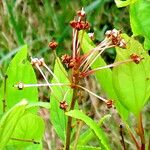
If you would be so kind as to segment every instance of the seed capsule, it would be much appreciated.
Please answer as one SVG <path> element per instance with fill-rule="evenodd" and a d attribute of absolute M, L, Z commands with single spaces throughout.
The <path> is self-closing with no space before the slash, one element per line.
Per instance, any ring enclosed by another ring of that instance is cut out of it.
<path fill-rule="evenodd" d="M 107 100 L 106 105 L 107 103 L 107 108 L 110 108 L 108 109 L 112 108 L 113 102 L 112 100 Z"/>
<path fill-rule="evenodd" d="M 134 53 L 130 55 L 130 57 L 133 61 L 134 62 L 137 64 L 139 64 L 142 59 L 145 59 L 143 58 L 142 58 L 136 54 Z"/>
<path fill-rule="evenodd" d="M 53 49 L 53 50 L 57 48 L 58 44 L 57 42 L 53 41 L 52 40 L 49 44 L 49 48 Z"/>
<path fill-rule="evenodd" d="M 60 102 L 60 107 L 59 105 L 60 109 L 61 109 L 65 111 L 66 111 L 66 110 L 68 106 L 67 102 L 64 100 Z"/>
<path fill-rule="evenodd" d="M 89 29 L 90 26 L 88 22 L 86 21 L 80 21 L 80 22 L 73 20 L 75 21 L 71 21 L 70 23 L 71 27 L 75 28 L 77 30 L 82 30 Z"/>

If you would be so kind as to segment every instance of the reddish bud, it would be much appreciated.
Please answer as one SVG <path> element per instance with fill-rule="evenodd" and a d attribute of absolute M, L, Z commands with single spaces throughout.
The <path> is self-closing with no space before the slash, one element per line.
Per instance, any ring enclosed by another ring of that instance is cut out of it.
<path fill-rule="evenodd" d="M 124 39 L 122 39 L 121 35 L 121 31 L 119 31 L 115 29 L 111 30 L 109 30 L 105 33 L 106 37 L 110 39 L 113 45 L 114 45 L 118 46 L 122 48 L 126 48 L 126 43 Z"/>
<path fill-rule="evenodd" d="M 72 58 L 72 57 L 66 54 L 64 54 L 61 58 L 62 62 L 65 63 L 70 63 L 70 61 Z"/>
<path fill-rule="evenodd" d="M 142 59 L 145 59 L 143 58 L 142 58 L 136 54 L 134 53 L 135 54 L 131 54 L 130 57 L 133 61 L 134 62 L 137 64 L 139 64 Z"/>
<path fill-rule="evenodd" d="M 88 22 L 80 21 L 81 22 L 75 21 L 71 21 L 70 23 L 71 27 L 75 28 L 77 30 L 84 30 L 89 28 L 90 26 Z"/>
<path fill-rule="evenodd" d="M 73 68 L 76 62 L 76 59 L 71 59 L 69 65 L 68 63 L 68 68 Z"/>
<path fill-rule="evenodd" d="M 61 109 L 65 111 L 66 111 L 67 107 L 68 107 L 68 105 L 66 101 L 61 101 L 60 103 L 60 107 L 59 105 L 60 109 Z"/>
<path fill-rule="evenodd" d="M 54 49 L 52 50 L 56 49 L 56 48 L 58 45 L 58 43 L 54 41 L 51 41 L 49 44 L 49 48 Z"/>
<path fill-rule="evenodd" d="M 66 54 L 61 57 L 62 62 L 66 65 L 67 68 L 73 68 L 76 62 L 76 59 L 74 59 L 70 56 Z"/>
<path fill-rule="evenodd" d="M 112 108 L 113 102 L 112 100 L 108 100 L 106 101 L 107 107 L 108 108 L 110 108 L 108 109 Z"/>

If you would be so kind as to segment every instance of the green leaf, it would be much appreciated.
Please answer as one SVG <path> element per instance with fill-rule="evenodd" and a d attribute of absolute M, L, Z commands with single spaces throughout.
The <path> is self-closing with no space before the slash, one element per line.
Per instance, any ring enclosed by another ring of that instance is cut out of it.
<path fill-rule="evenodd" d="M 124 7 L 130 5 L 132 3 L 136 2 L 138 0 L 128 0 L 124 1 L 120 0 L 115 0 L 115 2 L 118 8 L 119 7 Z"/>
<path fill-rule="evenodd" d="M 74 118 L 79 119 L 83 121 L 93 130 L 95 134 L 101 142 L 103 146 L 104 146 L 106 150 L 110 150 L 109 143 L 108 145 L 108 140 L 105 134 L 101 128 L 95 123 L 97 122 L 94 122 L 91 118 L 87 116 L 82 112 L 78 110 L 71 110 L 73 111 L 66 112 L 66 115 L 70 116 Z"/>
<path fill-rule="evenodd" d="M 77 150 L 103 150 L 99 147 L 87 146 L 77 146 Z"/>
<path fill-rule="evenodd" d="M 94 74 L 98 82 L 99 83 L 106 94 L 108 99 L 111 99 L 115 101 L 115 105 L 122 118 L 125 120 L 127 119 L 129 113 L 128 112 L 124 106 L 123 107 L 117 99 L 118 99 L 118 98 L 115 92 L 113 87 L 112 76 L 112 72 L 110 68 L 106 69 L 98 71 Z M 89 37 L 88 34 L 83 31 L 81 31 L 80 30 L 79 39 L 81 43 L 81 47 L 84 53 L 86 53 L 93 49 L 95 46 L 93 42 Z M 93 69 L 103 66 L 105 66 L 107 65 L 103 59 L 102 57 L 99 57 L 93 64 L 91 67 Z"/>
<path fill-rule="evenodd" d="M 43 150 L 42 143 L 42 142 L 39 144 L 34 144 L 24 147 L 23 146 L 23 150 Z M 3 150 L 20 150 L 20 147 L 13 146 L 11 145 L 7 145 L 5 149 Z"/>
<path fill-rule="evenodd" d="M 17 104 L 13 107 L 4 115 L 0 121 L 0 146 L 1 150 L 3 150 L 6 145 L 10 139 L 18 122 L 19 120 L 23 115 L 25 111 L 25 108 L 27 104 L 27 101 L 24 100 L 22 101 L 21 102 Z"/>
<path fill-rule="evenodd" d="M 11 137 L 14 138 L 23 140 L 25 141 L 21 141 L 11 140 L 9 144 L 21 147 L 27 147 L 29 145 L 33 145 L 33 143 L 31 142 L 26 142 L 26 140 L 33 140 L 37 142 L 41 141 L 42 137 L 44 133 L 45 128 L 44 121 L 40 116 L 27 112 L 19 119 L 19 120 Z"/>
<path fill-rule="evenodd" d="M 52 89 L 53 92 L 51 93 L 50 98 L 50 107 L 51 105 L 50 112 L 50 119 L 56 131 L 56 132 L 60 138 L 64 141 L 65 141 L 65 135 L 66 129 L 67 117 L 64 112 L 59 106 L 61 101 L 65 100 L 68 104 L 69 105 L 72 98 L 72 89 L 68 86 L 53 86 Z M 58 82 L 54 77 L 51 82 L 52 83 L 65 83 L 70 84 L 70 83 L 67 77 L 67 74 L 64 68 L 59 59 L 58 57 L 55 62 L 54 70 L 54 74 L 58 77 L 59 77 Z M 66 96 L 66 97 L 63 96 L 67 95 Z"/>
<path fill-rule="evenodd" d="M 8 109 L 12 107 L 13 105 L 17 103 L 22 99 L 27 99 L 31 102 L 35 102 L 38 101 L 38 91 L 36 87 L 30 88 L 26 88 L 22 90 L 18 90 L 18 89 L 13 87 L 13 85 L 19 83 L 17 82 L 22 82 L 28 84 L 33 83 L 37 83 L 36 77 L 33 69 L 31 64 L 30 63 L 27 59 L 27 45 L 21 47 L 17 54 L 15 56 L 10 63 L 6 73 L 8 76 L 6 86 L 6 92 L 5 96 L 6 100 L 6 104 Z M 4 91 L 4 82 L 0 90 L 1 93 L 0 98 L 1 99 L 3 99 Z M 0 103 L 0 110 L 2 110 L 2 103 Z"/>
<path fill-rule="evenodd" d="M 87 130 L 81 135 L 80 136 L 78 140 L 78 145 L 84 145 L 88 144 L 88 142 L 92 140 L 95 136 L 91 130 L 90 128 Z M 105 120 L 106 119 L 109 117 L 110 119 L 111 115 L 106 115 L 100 119 L 97 124 L 99 126 L 103 125 L 102 124 Z"/>
<path fill-rule="evenodd" d="M 38 107 L 42 107 L 45 108 L 50 109 L 50 103 L 48 102 L 32 102 L 34 103 L 29 103 L 26 108 L 26 109 L 30 109 Z"/>
<path fill-rule="evenodd" d="M 136 36 L 139 35 L 143 36 L 145 38 L 144 45 L 145 49 L 149 50 L 150 48 L 150 21 L 149 17 L 150 11 L 150 1 L 148 0 L 137 0 L 139 1 L 135 1 L 137 2 L 130 5 L 130 21 L 133 34 L 134 35 Z"/>
<path fill-rule="evenodd" d="M 118 99 L 125 107 L 136 115 L 138 115 L 147 101 L 150 95 L 150 80 L 147 79 L 150 77 L 150 58 L 148 54 L 144 50 L 141 44 L 137 41 L 132 38 L 131 38 L 124 34 L 124 38 L 127 43 L 127 49 L 116 48 L 117 52 L 116 62 L 126 60 L 130 58 L 130 55 L 134 53 L 144 58 L 139 64 L 135 64 L 134 62 L 127 63 L 114 68 L 113 71 L 113 81 L 115 90 L 119 99 Z"/>
<path fill-rule="evenodd" d="M 43 147 L 42 142 L 39 144 L 37 144 L 31 145 L 24 149 L 25 150 L 43 150 Z"/>

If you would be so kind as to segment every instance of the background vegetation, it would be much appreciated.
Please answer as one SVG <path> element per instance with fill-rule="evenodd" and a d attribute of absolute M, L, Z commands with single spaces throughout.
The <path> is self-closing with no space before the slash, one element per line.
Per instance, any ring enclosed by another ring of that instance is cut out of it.
<path fill-rule="evenodd" d="M 59 55 L 68 52 L 71 48 L 71 42 L 70 44 L 71 36 L 71 29 L 68 23 L 74 18 L 76 11 L 81 9 L 81 7 L 84 7 L 87 14 L 87 19 L 90 23 L 91 27 L 90 32 L 95 32 L 95 42 L 101 41 L 103 39 L 104 33 L 106 30 L 114 28 L 121 29 L 127 33 L 131 34 L 129 22 L 128 8 L 120 8 L 119 10 L 113 0 L 80 0 L 82 1 L 70 0 L 72 1 L 64 0 L 59 1 L 57 0 L 25 0 L 27 1 L 19 0 L 10 1 L 6 0 L 7 1 L 0 1 L 0 57 L 1 71 L 0 75 L 1 79 L 8 65 L 10 59 L 16 52 L 18 47 L 25 43 L 28 43 L 29 54 L 34 57 L 44 57 L 48 64 L 52 64 L 53 60 L 53 56 L 51 56 L 51 52 L 48 48 L 48 44 L 53 38 L 59 43 L 59 47 L 57 52 Z"/>

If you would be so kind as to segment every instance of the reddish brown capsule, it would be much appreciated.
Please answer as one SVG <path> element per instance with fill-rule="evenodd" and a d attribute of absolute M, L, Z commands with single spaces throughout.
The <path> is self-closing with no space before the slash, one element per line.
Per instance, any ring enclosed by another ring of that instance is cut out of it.
<path fill-rule="evenodd" d="M 108 109 L 112 108 L 113 102 L 112 100 L 107 100 L 106 105 L 107 103 L 107 108 L 110 108 Z"/>
<path fill-rule="evenodd" d="M 68 68 L 73 68 L 74 67 L 76 63 L 76 59 L 71 59 L 68 65 Z"/>
<path fill-rule="evenodd" d="M 70 63 L 70 61 L 72 58 L 72 57 L 66 54 L 65 54 L 63 55 L 62 55 L 61 59 L 63 63 Z"/>
<path fill-rule="evenodd" d="M 70 23 L 71 27 L 75 28 L 77 30 L 84 30 L 89 28 L 90 26 L 88 22 L 80 21 L 81 22 L 75 21 L 71 21 Z"/>
<path fill-rule="evenodd" d="M 51 41 L 49 44 L 49 48 L 54 49 L 52 50 L 56 49 L 56 48 L 58 45 L 58 43 L 54 41 Z"/>
<path fill-rule="evenodd" d="M 137 64 L 141 63 L 139 62 L 144 58 L 142 58 L 136 54 L 134 53 L 130 55 L 130 57 L 133 61 L 134 62 Z"/>
<path fill-rule="evenodd" d="M 105 33 L 106 37 L 110 39 L 113 45 L 114 45 L 118 46 L 122 48 L 126 48 L 126 43 L 124 39 L 122 39 L 121 35 L 121 31 L 119 31 L 115 29 L 111 30 L 109 30 Z"/>
<path fill-rule="evenodd" d="M 68 107 L 68 105 L 66 101 L 61 101 L 60 103 L 60 107 L 59 105 L 60 109 L 61 109 L 65 111 L 66 111 L 67 107 Z"/>

